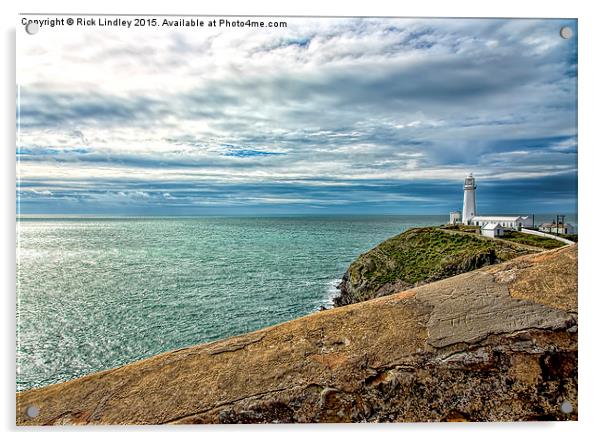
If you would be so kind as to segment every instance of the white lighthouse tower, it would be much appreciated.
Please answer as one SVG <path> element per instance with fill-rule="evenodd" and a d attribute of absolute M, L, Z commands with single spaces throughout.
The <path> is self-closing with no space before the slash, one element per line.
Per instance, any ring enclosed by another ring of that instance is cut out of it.
<path fill-rule="evenodd" d="M 465 179 L 464 188 L 464 198 L 462 218 L 462 222 L 466 225 L 470 224 L 472 218 L 476 216 L 476 196 L 475 192 L 476 188 L 476 182 L 471 172 Z"/>

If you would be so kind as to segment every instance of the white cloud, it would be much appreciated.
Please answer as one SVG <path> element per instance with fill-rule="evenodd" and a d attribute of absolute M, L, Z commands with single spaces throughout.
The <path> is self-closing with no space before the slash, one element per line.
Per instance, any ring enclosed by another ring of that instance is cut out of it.
<path fill-rule="evenodd" d="M 493 180 L 536 177 L 577 170 L 574 156 L 569 156 L 576 146 L 575 43 L 558 38 L 559 20 L 289 19 L 287 29 L 197 29 L 186 31 L 164 29 L 126 31 L 110 28 L 89 28 L 76 33 L 57 28 L 45 29 L 33 38 L 19 39 L 17 74 L 20 91 L 20 180 L 43 192 L 50 182 L 63 190 L 98 191 L 139 201 L 182 200 L 168 185 L 183 182 L 204 185 L 304 181 L 310 186 L 376 181 L 404 182 L 459 179 L 470 168 Z M 164 185 L 155 193 L 137 189 L 146 184 Z M 268 203 L 272 195 L 257 197 Z M 297 198 L 280 196 L 273 199 L 292 200 Z"/>

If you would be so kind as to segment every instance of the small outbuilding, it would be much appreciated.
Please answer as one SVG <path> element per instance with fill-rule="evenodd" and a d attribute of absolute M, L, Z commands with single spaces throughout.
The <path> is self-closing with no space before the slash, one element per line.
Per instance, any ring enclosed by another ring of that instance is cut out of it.
<path fill-rule="evenodd" d="M 555 222 L 551 223 L 545 223 L 539 226 L 539 231 L 546 232 L 554 234 L 575 234 L 575 229 L 573 225 L 568 223 L 561 223 L 557 224 Z"/>
<path fill-rule="evenodd" d="M 487 224 L 481 227 L 481 235 L 493 238 L 495 237 L 499 237 L 504 235 L 504 228 L 498 223 L 487 223 Z"/>
<path fill-rule="evenodd" d="M 449 224 L 453 225 L 462 223 L 462 213 L 459 211 L 454 211 L 450 212 L 450 217 Z"/>

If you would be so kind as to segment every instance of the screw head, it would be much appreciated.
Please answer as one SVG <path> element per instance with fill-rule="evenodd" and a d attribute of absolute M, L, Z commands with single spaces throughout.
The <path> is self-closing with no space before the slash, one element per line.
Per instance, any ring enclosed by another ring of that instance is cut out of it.
<path fill-rule="evenodd" d="M 568 414 L 572 413 L 574 409 L 572 403 L 567 400 L 565 400 L 561 405 L 560 409 L 564 414 Z"/>
<path fill-rule="evenodd" d="M 25 31 L 30 35 L 34 35 L 35 34 L 39 31 L 39 27 L 38 23 L 33 22 L 29 22 L 25 27 Z"/>
<path fill-rule="evenodd" d="M 27 407 L 25 412 L 28 417 L 33 419 L 39 416 L 40 411 L 38 407 L 34 405 L 31 405 Z"/>
<path fill-rule="evenodd" d="M 568 39 L 572 37 L 573 33 L 572 29 L 570 27 L 566 26 L 565 26 L 560 29 L 560 36 L 564 39 Z"/>

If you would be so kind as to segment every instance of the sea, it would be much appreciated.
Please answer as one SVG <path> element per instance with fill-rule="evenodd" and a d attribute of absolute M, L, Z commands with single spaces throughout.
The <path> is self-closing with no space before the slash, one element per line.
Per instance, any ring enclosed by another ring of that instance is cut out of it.
<path fill-rule="evenodd" d="M 122 365 L 163 352 L 248 332 L 332 307 L 332 300 L 338 293 L 336 288 L 348 266 L 356 257 L 386 239 L 412 227 L 447 223 L 448 216 L 341 216 L 145 218 L 50 217 L 19 217 L 17 224 L 17 391 L 61 382 Z"/>

